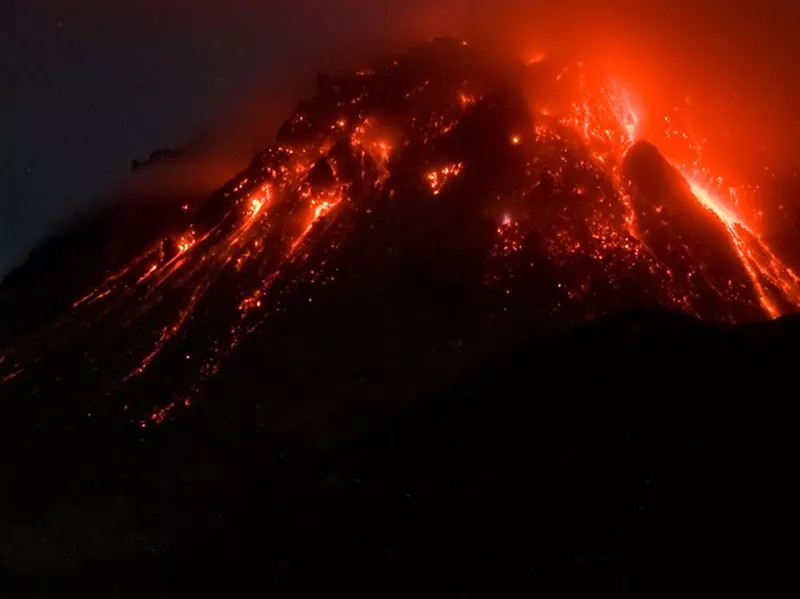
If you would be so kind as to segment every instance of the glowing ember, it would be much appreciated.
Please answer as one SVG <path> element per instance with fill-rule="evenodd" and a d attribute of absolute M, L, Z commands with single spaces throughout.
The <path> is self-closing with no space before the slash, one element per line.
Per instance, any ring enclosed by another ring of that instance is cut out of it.
<path fill-rule="evenodd" d="M 465 166 L 461 163 L 453 163 L 437 170 L 431 171 L 426 175 L 426 178 L 433 194 L 434 195 L 439 195 L 447 182 L 452 177 L 459 176 Z"/>
<path fill-rule="evenodd" d="M 176 243 L 178 250 L 181 254 L 186 252 L 193 247 L 195 243 L 194 235 L 191 231 L 186 235 L 182 236 Z"/>
<path fill-rule="evenodd" d="M 147 369 L 150 364 L 159 354 L 168 341 L 169 341 L 180 331 L 187 319 L 192 313 L 195 306 L 200 298 L 200 294 L 196 293 L 191 298 L 189 304 L 181 311 L 176 319 L 173 323 L 162 330 L 156 343 L 154 348 L 141 360 L 140 364 L 125 377 L 124 382 L 143 373 Z"/>
<path fill-rule="evenodd" d="M 247 218 L 250 219 L 256 217 L 263 207 L 266 200 L 259 198 L 252 198 L 247 213 Z"/>
<path fill-rule="evenodd" d="M 148 420 L 155 424 L 162 424 L 167 420 L 171 412 L 178 406 L 179 402 L 171 402 L 162 408 L 158 409 L 151 413 Z M 147 421 L 142 420 L 139 425 L 144 429 L 147 425 Z M 187 406 L 191 403 L 188 399 L 181 403 Z"/>

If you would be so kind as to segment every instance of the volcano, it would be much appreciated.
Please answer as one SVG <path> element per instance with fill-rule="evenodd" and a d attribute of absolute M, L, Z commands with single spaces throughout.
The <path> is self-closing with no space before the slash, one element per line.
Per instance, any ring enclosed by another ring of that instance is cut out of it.
<path fill-rule="evenodd" d="M 43 273 L 24 269 L 3 286 L 4 313 L 20 314 L 23 330 L 7 331 L 0 381 L 12 395 L 16 387 L 93 398 L 127 411 L 143 425 L 164 420 L 173 409 L 192 404 L 229 358 L 274 347 L 312 348 L 322 356 L 339 354 L 341 341 L 361 348 L 388 341 L 396 360 L 431 353 L 446 361 L 453 346 L 480 352 L 513 332 L 525 335 L 541 327 L 587 320 L 631 306 L 659 306 L 681 310 L 707 320 L 739 323 L 773 317 L 800 307 L 800 281 L 723 202 L 679 173 L 653 146 L 635 140 L 638 119 L 622 90 L 607 83 L 594 86 L 580 66 L 555 67 L 547 62 L 499 66 L 455 40 L 438 40 L 354 74 L 319 77 L 316 96 L 300 105 L 280 129 L 277 141 L 209 200 L 184 205 L 166 236 L 160 225 L 137 241 L 146 249 L 123 248 L 118 254 L 134 256 L 99 273 L 92 263 L 65 267 L 90 271 L 94 288 L 52 289 Z"/>
<path fill-rule="evenodd" d="M 624 90 L 612 82 L 594 80 L 580 64 L 500 62 L 459 41 L 442 38 L 354 73 L 319 76 L 314 98 L 300 103 L 279 131 L 275 142 L 210 198 L 154 205 L 116 207 L 45 244 L 0 286 L 0 313 L 14 316 L 0 324 L 0 391 L 3 395 L 5 450 L 34 452 L 44 445 L 65 456 L 38 456 L 15 481 L 17 490 L 31 483 L 32 472 L 48 472 L 42 495 L 70 486 L 76 463 L 96 462 L 109 488 L 127 485 L 134 463 L 158 463 L 209 431 L 229 441 L 247 427 L 234 453 L 265 452 L 252 431 L 282 440 L 289 433 L 325 439 L 353 434 L 369 421 L 456 386 L 474 366 L 534 338 L 540 351 L 525 368 L 555 363 L 552 351 L 566 355 L 588 376 L 588 364 L 610 348 L 625 355 L 625 342 L 602 331 L 616 318 L 662 322 L 722 356 L 728 335 L 772 335 L 769 321 L 800 308 L 800 279 L 721 195 L 637 136 L 639 119 Z M 98 447 L 138 446 L 146 440 L 160 450 L 135 458 L 97 457 Z M 661 342 L 641 333 L 660 350 L 695 354 L 657 325 Z M 71 449 L 75 435 L 98 440 L 91 449 Z M 135 231 L 125 226 L 132 211 L 138 220 Z M 615 339 L 598 347 L 586 338 Z"/>

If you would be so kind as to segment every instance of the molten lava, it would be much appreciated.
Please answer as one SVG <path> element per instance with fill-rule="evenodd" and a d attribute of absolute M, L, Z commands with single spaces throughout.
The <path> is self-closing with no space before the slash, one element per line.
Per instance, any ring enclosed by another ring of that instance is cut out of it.
<path fill-rule="evenodd" d="M 447 182 L 452 177 L 457 177 L 461 172 L 463 168 L 463 164 L 459 163 L 454 163 L 429 172 L 426 177 L 433 195 L 439 195 Z"/>
<path fill-rule="evenodd" d="M 185 408 L 247 338 L 262 330 L 262 338 L 338 320 L 333 308 L 362 301 L 365 313 L 377 305 L 406 319 L 404 327 L 460 327 L 477 345 L 500 320 L 530 326 L 584 320 L 628 306 L 652 304 L 683 310 L 707 319 L 735 322 L 775 316 L 800 307 L 800 278 L 784 264 L 714 186 L 706 184 L 696 163 L 691 170 L 638 145 L 640 121 L 627 92 L 614 82 L 592 80 L 580 64 L 552 71 L 544 54 L 525 59 L 521 81 L 498 86 L 498 73 L 487 73 L 472 46 L 440 40 L 372 68 L 322 81 L 315 99 L 301 104 L 281 128 L 277 142 L 203 205 L 183 208 L 187 224 L 168 238 L 154 240 L 148 249 L 71 303 L 72 310 L 40 334 L 6 349 L 0 361 L 0 385 L 37 385 L 47 374 L 82 396 L 118 395 L 139 403 L 137 423 L 163 423 L 175 409 Z M 522 93 L 526 76 L 537 82 L 539 96 Z M 74 353 L 81 363 L 61 367 L 59 360 Z M 416 282 L 396 284 L 404 268 Z M 667 121 L 670 137 L 688 140 Z M 159 390 L 150 404 L 143 389 Z"/>

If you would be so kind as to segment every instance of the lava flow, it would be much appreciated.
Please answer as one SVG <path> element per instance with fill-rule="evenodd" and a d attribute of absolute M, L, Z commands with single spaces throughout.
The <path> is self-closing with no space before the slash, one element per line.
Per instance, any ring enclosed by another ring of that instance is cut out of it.
<path fill-rule="evenodd" d="M 475 348 L 505 330 L 534 330 L 544 324 L 578 322 L 630 306 L 655 305 L 682 310 L 706 319 L 732 323 L 769 318 L 800 308 L 800 279 L 737 213 L 715 186 L 704 184 L 703 169 L 682 167 L 637 138 L 641 120 L 621 86 L 589 77 L 583 65 L 551 65 L 544 55 L 522 62 L 513 69 L 489 67 L 473 47 L 449 40 L 438 40 L 354 74 L 320 78 L 315 98 L 301 104 L 281 128 L 276 142 L 204 204 L 183 208 L 185 223 L 170 236 L 153 240 L 147 249 L 75 299 L 60 320 L 8 346 L 0 360 L 0 386 L 85 397 L 118 396 L 140 425 L 165 422 L 174 410 L 189 405 L 247 342 L 278 362 L 298 347 L 311 354 L 329 355 L 343 346 L 412 347 L 416 356 L 448 344 L 454 336 Z"/>

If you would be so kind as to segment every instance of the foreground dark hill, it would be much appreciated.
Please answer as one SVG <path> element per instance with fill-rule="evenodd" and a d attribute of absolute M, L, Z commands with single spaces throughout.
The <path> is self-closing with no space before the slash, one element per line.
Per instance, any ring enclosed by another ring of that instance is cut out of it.
<path fill-rule="evenodd" d="M 256 591 L 280 596 L 334 591 L 401 596 L 423 589 L 445 595 L 481 595 L 520 591 L 572 596 L 578 592 L 639 596 L 767 595 L 793 588 L 799 526 L 794 468 L 798 449 L 793 417 L 794 352 L 800 324 L 795 317 L 742 327 L 703 324 L 680 314 L 649 310 L 631 312 L 560 330 L 473 364 L 472 371 L 439 389 L 422 391 L 424 402 L 393 412 L 373 404 L 356 427 L 330 411 L 304 415 L 304 426 L 275 431 L 254 397 L 223 410 L 204 403 L 174 423 L 136 434 L 121 423 L 59 420 L 52 416 L 4 437 L 4 456 L 14 456 L 4 474 L 2 556 L 8 593 L 60 595 L 80 591 L 90 596 L 175 597 Z M 327 379 L 306 383 L 319 394 L 329 393 Z M 351 396 L 358 395 L 358 381 L 352 381 Z"/>
<path fill-rule="evenodd" d="M 121 237 L 129 204 L 53 240 L 0 286 L 0 309 L 11 317 L 0 328 L 0 455 L 4 455 L 0 555 L 17 592 L 87 587 L 101 595 L 193 596 L 201 591 L 233 592 L 251 583 L 268 591 L 294 592 L 353 584 L 380 594 L 407 594 L 435 581 L 441 591 L 472 594 L 516 583 L 576 591 L 600 586 L 618 592 L 767 589 L 759 580 L 796 527 L 789 469 L 795 454 L 790 415 L 798 322 L 786 314 L 800 305 L 798 278 L 745 223 L 647 143 L 635 141 L 636 116 L 615 86 L 597 85 L 577 66 L 503 64 L 453 40 L 438 40 L 354 74 L 319 77 L 317 93 L 286 121 L 275 144 L 209 198 L 148 206 L 134 234 Z"/>

